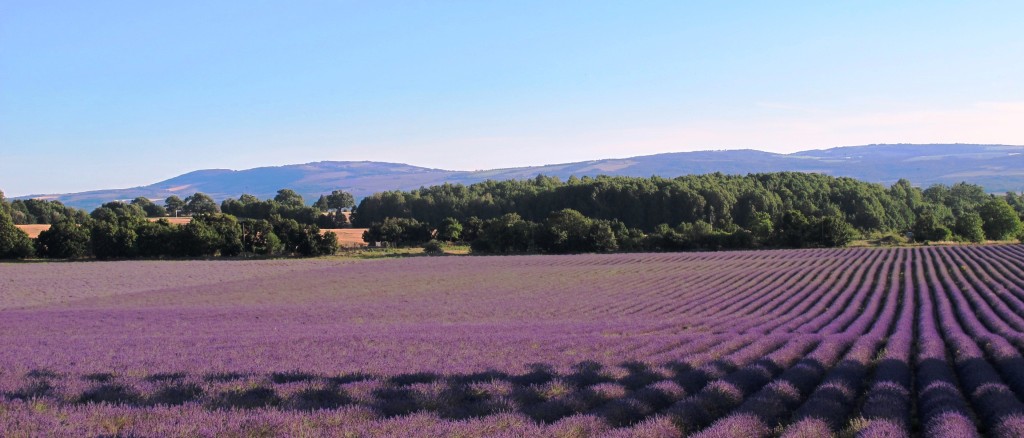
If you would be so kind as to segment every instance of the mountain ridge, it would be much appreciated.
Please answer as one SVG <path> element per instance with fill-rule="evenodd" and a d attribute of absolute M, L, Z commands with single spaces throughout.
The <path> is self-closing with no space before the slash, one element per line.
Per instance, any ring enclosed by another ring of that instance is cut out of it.
<path fill-rule="evenodd" d="M 1024 191 L 1024 146 L 968 144 L 876 144 L 808 150 L 784 154 L 749 149 L 676 152 L 531 166 L 467 171 L 439 169 L 400 163 L 368 161 L 322 161 L 238 170 L 226 169 L 199 169 L 145 186 L 71 193 L 20 196 L 14 199 L 42 198 L 59 200 L 70 206 L 89 209 L 108 201 L 133 199 L 138 196 L 161 200 L 172 195 L 184 197 L 196 192 L 206 193 L 218 201 L 248 193 L 261 198 L 271 198 L 280 188 L 291 188 L 311 202 L 320 195 L 337 189 L 349 191 L 357 198 L 388 190 L 408 190 L 447 182 L 469 184 L 486 180 L 525 179 L 541 174 L 563 178 L 604 175 L 644 177 L 655 175 L 669 178 L 683 175 L 718 172 L 729 174 L 740 174 L 785 171 L 810 172 L 849 177 L 888 185 L 903 177 L 922 187 L 937 183 L 950 184 L 962 181 L 982 185 L 990 192 Z"/>

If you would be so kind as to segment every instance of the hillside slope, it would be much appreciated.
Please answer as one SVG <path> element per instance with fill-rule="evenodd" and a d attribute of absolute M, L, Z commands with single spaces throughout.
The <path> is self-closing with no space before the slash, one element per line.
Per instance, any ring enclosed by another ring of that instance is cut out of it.
<path fill-rule="evenodd" d="M 476 171 L 456 171 L 426 168 L 403 164 L 361 161 L 345 162 L 321 162 L 233 171 L 221 169 L 195 171 L 147 186 L 66 194 L 36 195 L 27 197 L 57 199 L 69 205 L 90 209 L 106 201 L 143 196 L 154 199 L 163 199 L 171 195 L 185 196 L 201 191 L 219 200 L 247 193 L 263 198 L 272 197 L 279 188 L 293 188 L 311 202 L 321 194 L 340 189 L 351 192 L 358 198 L 380 191 L 400 189 L 405 190 L 447 182 L 468 184 L 491 179 L 498 180 L 531 178 L 539 174 L 561 177 L 608 175 L 673 177 L 682 175 L 715 172 L 738 174 L 785 171 L 813 172 L 850 177 L 888 185 L 903 177 L 922 187 L 937 183 L 950 184 L 962 181 L 983 185 L 989 192 L 1024 191 L 1024 146 L 949 144 L 935 145 L 876 145 L 843 147 L 786 154 L 747 150 L 685 152 L 527 167 Z"/>

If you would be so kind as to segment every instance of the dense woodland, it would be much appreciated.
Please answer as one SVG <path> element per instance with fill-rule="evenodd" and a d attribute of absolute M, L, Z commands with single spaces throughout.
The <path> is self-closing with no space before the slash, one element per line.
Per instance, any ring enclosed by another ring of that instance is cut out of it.
<path fill-rule="evenodd" d="M 217 203 L 202 192 L 182 199 L 171 195 L 161 206 L 144 197 L 128 202 L 109 202 L 89 213 L 46 200 L 4 200 L 0 192 L 0 257 L 99 258 L 236 256 L 242 254 L 311 256 L 335 253 L 337 246 L 333 232 L 321 236 L 320 228 L 365 227 L 364 240 L 375 246 L 426 246 L 436 252 L 441 242 L 466 243 L 477 253 L 657 251 L 822 247 L 844 246 L 858 238 L 885 243 L 947 241 L 975 242 L 1023 238 L 1024 196 L 1013 193 L 989 195 L 980 186 L 964 183 L 917 188 L 904 179 L 889 187 L 846 178 L 790 172 L 737 176 L 713 174 L 668 178 L 609 177 L 560 179 L 542 176 L 529 180 L 489 181 L 471 185 L 446 184 L 409 191 L 388 191 L 366 197 L 357 205 L 347 192 L 335 191 L 310 205 L 295 191 L 282 188 L 273 199 L 261 200 L 249 194 Z M 13 225 L 30 223 L 53 224 L 34 241 Z M 165 220 L 146 220 L 180 215 L 194 218 L 188 225 L 174 225 Z M 352 210 L 352 224 L 342 212 Z"/>
<path fill-rule="evenodd" d="M 312 207 L 305 206 L 302 197 L 285 188 L 273 200 L 260 200 L 244 194 L 239 200 L 225 200 L 220 207 L 208 195 L 197 193 L 182 200 L 175 196 L 167 198 L 162 206 L 143 197 L 129 202 L 109 202 L 89 213 L 68 207 L 56 201 L 33 200 L 6 202 L 0 192 L 0 258 L 22 258 L 33 257 L 69 259 L 92 257 L 99 259 L 123 259 L 138 258 L 234 256 L 252 254 L 269 256 L 288 255 L 313 256 L 332 254 L 338 249 L 336 235 L 331 232 L 321 234 L 318 224 L 334 227 L 347 223 L 341 210 L 354 204 L 351 195 L 340 191 L 323 197 Z M 15 227 L 16 223 L 42 223 L 52 225 L 34 240 Z M 187 225 L 175 225 L 166 219 L 169 213 L 192 217 Z"/>
<path fill-rule="evenodd" d="M 740 176 L 712 174 L 667 178 L 603 177 L 562 180 L 541 176 L 528 180 L 491 181 L 467 186 L 448 184 L 409 191 L 389 191 L 366 197 L 360 202 L 353 220 L 356 227 L 370 227 L 366 240 L 399 245 L 417 244 L 429 237 L 425 230 L 437 229 L 440 238 L 466 241 L 478 252 L 572 252 L 787 247 L 842 246 L 859 237 L 896 243 L 908 238 L 919 241 L 962 241 L 1005 240 L 1018 237 L 1024 200 L 1019 194 L 988 195 L 981 186 L 962 183 L 951 186 L 935 185 L 922 190 L 904 179 L 889 187 L 851 179 L 796 172 L 781 172 Z"/>

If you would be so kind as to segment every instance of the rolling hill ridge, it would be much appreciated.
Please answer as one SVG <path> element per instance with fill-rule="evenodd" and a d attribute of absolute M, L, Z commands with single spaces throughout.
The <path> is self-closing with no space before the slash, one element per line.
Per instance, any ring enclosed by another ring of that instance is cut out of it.
<path fill-rule="evenodd" d="M 989 192 L 1024 191 L 1024 146 L 959 144 L 933 144 L 923 145 L 892 144 L 843 147 L 781 154 L 752 150 L 732 150 L 685 152 L 526 167 L 473 171 L 458 171 L 420 167 L 405 164 L 364 161 L 328 161 L 241 170 L 216 169 L 195 171 L 146 186 L 63 194 L 30 195 L 21 198 L 57 199 L 68 205 L 90 209 L 112 200 L 126 200 L 141 196 L 160 200 L 172 195 L 184 197 L 196 192 L 206 193 L 218 201 L 246 193 L 269 199 L 281 188 L 292 188 L 311 202 L 324 193 L 339 189 L 349 191 L 357 198 L 385 190 L 407 190 L 446 182 L 468 184 L 488 180 L 523 179 L 542 174 L 556 177 L 611 175 L 646 177 L 654 175 L 666 177 L 716 172 L 739 174 L 785 171 L 810 172 L 849 177 L 888 185 L 904 177 L 916 185 L 949 184 L 964 181 L 984 186 Z"/>

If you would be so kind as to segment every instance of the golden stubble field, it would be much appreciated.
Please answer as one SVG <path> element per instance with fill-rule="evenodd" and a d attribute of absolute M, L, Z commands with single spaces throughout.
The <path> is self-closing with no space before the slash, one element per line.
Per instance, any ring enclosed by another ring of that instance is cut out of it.
<path fill-rule="evenodd" d="M 321 229 L 322 234 L 332 230 L 338 237 L 338 242 L 339 246 L 349 248 L 366 246 L 366 244 L 362 239 L 362 234 L 367 229 L 361 228 L 343 228 L 339 229 Z M 38 237 L 40 233 L 50 228 L 50 224 L 33 224 L 29 225 L 15 225 L 20 229 L 34 239 Z M 166 219 L 171 223 L 177 225 L 183 225 L 187 224 L 191 221 L 191 217 L 171 217 L 162 219 Z M 149 221 L 155 221 L 159 218 L 150 218 Z"/>

